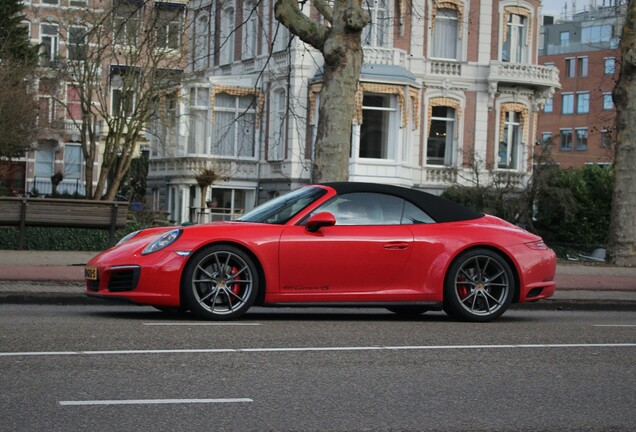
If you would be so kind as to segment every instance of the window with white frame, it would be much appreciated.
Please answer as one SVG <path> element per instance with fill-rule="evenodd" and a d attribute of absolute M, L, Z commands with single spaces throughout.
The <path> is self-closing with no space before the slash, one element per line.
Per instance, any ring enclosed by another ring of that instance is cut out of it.
<path fill-rule="evenodd" d="M 563 94 L 562 95 L 562 114 L 569 115 L 569 114 L 573 114 L 574 110 L 574 94 L 572 93 L 565 93 Z"/>
<path fill-rule="evenodd" d="M 572 78 L 576 76 L 576 59 L 574 58 L 566 58 L 565 61 L 566 66 L 565 69 L 565 73 L 567 78 Z"/>
<path fill-rule="evenodd" d="M 454 108 L 445 106 L 434 106 L 431 111 L 432 113 L 427 143 L 427 164 L 432 165 L 438 165 L 451 166 L 453 163 L 455 149 L 456 111 Z"/>
<path fill-rule="evenodd" d="M 215 98 L 212 150 L 213 155 L 229 157 L 250 158 L 255 158 L 256 99 L 253 95 L 235 96 L 224 93 L 218 93 Z"/>
<path fill-rule="evenodd" d="M 503 45 L 502 57 L 502 61 L 514 63 L 527 63 L 527 21 L 528 21 L 527 17 L 518 14 L 510 13 L 506 25 L 506 39 Z"/>
<path fill-rule="evenodd" d="M 86 7 L 87 3 L 87 0 L 70 0 L 69 4 L 73 7 Z"/>
<path fill-rule="evenodd" d="M 75 85 L 66 85 L 66 119 L 74 122 L 74 123 L 82 121 L 82 115 L 81 98 L 80 89 Z"/>
<path fill-rule="evenodd" d="M 38 148 L 35 153 L 35 177 L 43 177 L 47 179 L 50 179 L 54 172 L 55 148 L 57 143 L 54 141 L 39 141 Z"/>
<path fill-rule="evenodd" d="M 614 109 L 613 98 L 612 93 L 610 92 L 605 92 L 607 93 L 603 93 L 603 110 L 612 110 Z"/>
<path fill-rule="evenodd" d="M 136 94 L 134 88 L 135 86 L 129 80 L 133 79 L 129 76 L 126 76 L 127 73 L 132 73 L 122 69 L 121 71 L 115 72 L 111 75 L 111 115 L 129 117 L 134 112 L 136 104 Z"/>
<path fill-rule="evenodd" d="M 189 106 L 190 110 L 189 127 L 188 154 L 208 154 L 207 147 L 208 127 L 210 116 L 209 112 L 210 100 L 209 88 L 205 87 L 194 87 L 190 89 Z"/>
<path fill-rule="evenodd" d="M 268 147 L 268 160 L 280 160 L 284 159 L 285 141 L 286 110 L 287 102 L 286 93 L 282 88 L 271 93 L 270 100 Z"/>
<path fill-rule="evenodd" d="M 40 28 L 41 37 L 40 38 L 41 44 L 40 53 L 43 64 L 47 65 L 54 61 L 58 57 L 59 51 L 59 29 L 57 25 L 53 24 L 42 24 Z"/>
<path fill-rule="evenodd" d="M 575 149 L 578 151 L 582 151 L 587 150 L 587 146 L 588 130 L 587 128 L 577 128 L 575 132 L 576 132 L 576 145 Z"/>
<path fill-rule="evenodd" d="M 38 126 L 41 128 L 47 128 L 52 126 L 53 122 L 57 120 L 58 112 L 61 109 L 55 99 L 56 95 L 56 83 L 51 79 L 43 79 L 39 81 L 38 92 Z"/>
<path fill-rule="evenodd" d="M 615 71 L 615 58 L 613 57 L 608 57 L 604 58 L 604 74 L 607 75 L 613 75 Z"/>
<path fill-rule="evenodd" d="M 547 149 L 551 147 L 552 143 L 552 133 L 550 132 L 543 132 L 541 136 L 541 144 L 542 148 Z"/>
<path fill-rule="evenodd" d="M 68 60 L 80 61 L 85 60 L 86 56 L 86 28 L 82 26 L 69 26 L 68 39 L 67 45 L 68 53 Z"/>
<path fill-rule="evenodd" d="M 148 126 L 149 138 L 151 142 L 151 152 L 152 156 L 173 156 L 177 154 L 177 141 L 178 135 L 177 112 L 178 105 L 177 102 L 177 95 L 173 93 L 164 96 L 160 98 L 159 97 L 152 99 L 151 116 Z"/>
<path fill-rule="evenodd" d="M 581 92 L 577 93 L 577 113 L 580 114 L 585 114 L 589 113 L 590 93 L 588 92 Z"/>
<path fill-rule="evenodd" d="M 544 105 L 544 112 L 548 113 L 552 113 L 554 108 L 553 109 L 553 105 L 554 101 L 553 96 L 550 96 L 546 101 Z"/>
<path fill-rule="evenodd" d="M 441 8 L 436 11 L 434 19 L 434 23 L 431 46 L 431 58 L 459 60 L 459 42 L 460 41 L 459 32 L 460 27 L 459 24 L 457 10 L 446 8 Z"/>
<path fill-rule="evenodd" d="M 589 59 L 587 56 L 583 56 L 578 58 L 579 68 L 579 76 L 584 77 L 588 76 L 589 63 Z"/>
<path fill-rule="evenodd" d="M 289 29 L 276 20 L 273 27 L 273 52 L 285 51 L 288 47 L 290 35 L 288 30 Z"/>
<path fill-rule="evenodd" d="M 208 60 L 210 53 L 209 35 L 210 27 L 209 16 L 207 13 L 200 16 L 196 19 L 194 32 L 193 43 L 193 66 L 195 70 L 207 68 L 208 64 Z"/>
<path fill-rule="evenodd" d="M 397 100 L 396 96 L 387 94 L 365 94 L 363 98 L 362 114 L 363 118 L 362 124 L 360 127 L 360 135 L 359 158 L 385 159 L 394 159 L 398 122 L 398 117 Z"/>
<path fill-rule="evenodd" d="M 24 20 L 20 22 L 19 27 L 24 28 L 26 31 L 26 35 L 29 41 L 31 39 L 32 33 L 31 22 L 27 20 Z"/>
<path fill-rule="evenodd" d="M 220 64 L 224 65 L 231 64 L 234 60 L 234 43 L 235 21 L 234 7 L 227 7 L 222 10 L 221 17 L 220 47 Z"/>
<path fill-rule="evenodd" d="M 136 45 L 140 22 L 140 6 L 135 3 L 129 2 L 125 0 L 118 0 L 114 2 L 113 9 L 113 25 L 114 43 L 118 45 L 123 45 L 132 46 Z"/>
<path fill-rule="evenodd" d="M 158 48 L 172 50 L 179 50 L 181 43 L 182 20 L 184 9 L 179 5 L 165 4 L 167 5 L 160 7 L 161 3 L 157 3 L 155 6 L 156 10 L 156 22 L 155 26 L 156 30 L 156 47 Z"/>
<path fill-rule="evenodd" d="M 369 14 L 372 21 L 362 30 L 362 39 L 363 45 L 378 47 L 387 47 L 389 43 L 389 37 L 390 19 L 389 6 L 390 4 L 388 0 L 364 0 L 362 5 Z"/>
<path fill-rule="evenodd" d="M 572 129 L 567 128 L 569 129 L 560 129 L 560 149 L 563 150 L 571 150 L 572 148 L 572 144 L 573 136 Z"/>
<path fill-rule="evenodd" d="M 78 144 L 66 143 L 64 147 L 64 179 L 79 179 L 82 177 L 83 155 L 81 146 Z"/>
<path fill-rule="evenodd" d="M 502 135 L 500 138 L 498 153 L 498 168 L 503 169 L 518 169 L 521 155 L 521 136 L 522 132 L 521 125 L 521 112 L 507 111 L 504 114 L 504 125 L 502 131 Z"/>
<path fill-rule="evenodd" d="M 250 59 L 256 57 L 257 53 L 258 37 L 259 33 L 258 28 L 258 12 L 256 3 L 253 1 L 246 1 L 243 7 L 243 36 L 242 59 Z"/>
<path fill-rule="evenodd" d="M 41 3 L 47 5 L 59 5 L 59 0 L 41 0 Z"/>
<path fill-rule="evenodd" d="M 607 130 L 602 130 L 601 133 L 601 148 L 611 148 L 612 144 L 612 138 L 610 132 Z"/>

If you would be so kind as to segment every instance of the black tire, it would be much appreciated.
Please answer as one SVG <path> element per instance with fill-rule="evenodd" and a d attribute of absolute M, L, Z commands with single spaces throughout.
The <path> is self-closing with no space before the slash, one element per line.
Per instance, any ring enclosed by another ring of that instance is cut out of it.
<path fill-rule="evenodd" d="M 511 303 L 516 290 L 516 284 L 512 269 L 508 263 L 499 253 L 486 249 L 474 249 L 466 252 L 457 257 L 450 266 L 445 279 L 444 292 L 444 311 L 452 317 L 463 321 L 484 322 L 494 320 L 503 314 Z"/>
<path fill-rule="evenodd" d="M 428 308 L 421 306 L 411 306 L 405 305 L 403 306 L 392 306 L 385 308 L 389 311 L 402 316 L 417 316 L 422 314 L 428 311 Z"/>
<path fill-rule="evenodd" d="M 181 288 L 182 298 L 186 306 L 198 317 L 210 320 L 231 320 L 244 314 L 253 304 L 259 288 L 259 279 L 257 269 L 252 258 L 242 250 L 233 246 L 221 244 L 206 247 L 196 253 L 185 267 Z"/>

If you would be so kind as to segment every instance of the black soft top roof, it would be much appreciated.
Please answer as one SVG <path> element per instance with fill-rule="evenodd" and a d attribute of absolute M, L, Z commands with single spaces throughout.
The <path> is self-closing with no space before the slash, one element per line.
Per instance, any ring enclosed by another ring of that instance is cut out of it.
<path fill-rule="evenodd" d="M 484 214 L 473 210 L 454 202 L 432 194 L 417 190 L 397 186 L 381 184 L 356 182 L 335 182 L 322 184 L 334 189 L 338 195 L 357 192 L 372 192 L 398 196 L 412 203 L 421 209 L 434 219 L 437 223 L 446 222 L 452 222 L 476 219 L 483 217 Z"/>

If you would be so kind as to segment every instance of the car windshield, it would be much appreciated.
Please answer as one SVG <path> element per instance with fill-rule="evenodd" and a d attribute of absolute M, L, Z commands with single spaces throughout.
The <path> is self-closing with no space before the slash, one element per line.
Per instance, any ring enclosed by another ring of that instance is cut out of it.
<path fill-rule="evenodd" d="M 301 211 L 326 193 L 326 190 L 318 187 L 304 187 L 276 198 L 261 205 L 237 219 L 237 221 L 248 222 L 255 222 L 275 224 L 284 224 Z"/>

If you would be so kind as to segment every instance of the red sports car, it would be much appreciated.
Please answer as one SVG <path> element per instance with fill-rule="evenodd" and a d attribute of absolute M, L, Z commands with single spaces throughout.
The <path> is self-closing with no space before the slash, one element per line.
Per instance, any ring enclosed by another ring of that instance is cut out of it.
<path fill-rule="evenodd" d="M 428 310 L 442 310 L 459 320 L 488 321 L 501 316 L 513 302 L 535 301 L 554 295 L 556 256 L 539 237 L 498 218 L 477 212 L 436 196 L 407 188 L 367 183 L 330 183 L 303 187 L 266 203 L 234 221 L 189 226 L 152 228 L 129 234 L 118 245 L 94 257 L 86 267 L 87 295 L 111 299 L 118 298 L 163 309 L 189 310 L 201 318 L 223 320 L 239 317 L 253 305 L 272 306 L 361 306 L 384 307 L 398 314 L 418 314 Z"/>

